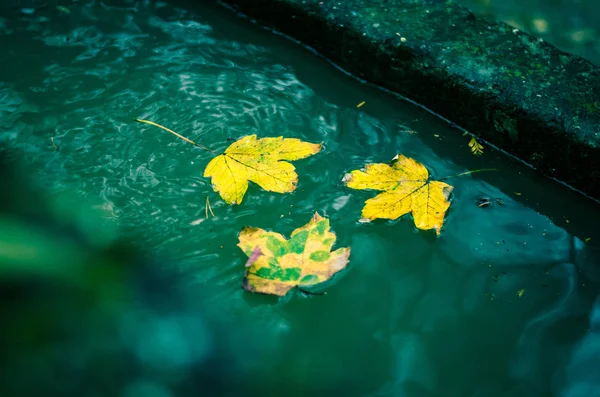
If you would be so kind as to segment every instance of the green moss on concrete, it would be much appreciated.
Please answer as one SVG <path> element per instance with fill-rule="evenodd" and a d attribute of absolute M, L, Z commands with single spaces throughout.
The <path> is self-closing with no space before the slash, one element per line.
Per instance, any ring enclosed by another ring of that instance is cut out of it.
<path fill-rule="evenodd" d="M 600 199 L 600 70 L 587 61 L 564 53 L 545 42 L 504 24 L 493 23 L 475 16 L 466 9 L 448 1 L 427 0 L 222 0 L 255 19 L 297 39 L 312 47 L 353 74 L 415 100 L 472 132 L 481 136 L 535 167 L 548 176 L 556 178 Z"/>

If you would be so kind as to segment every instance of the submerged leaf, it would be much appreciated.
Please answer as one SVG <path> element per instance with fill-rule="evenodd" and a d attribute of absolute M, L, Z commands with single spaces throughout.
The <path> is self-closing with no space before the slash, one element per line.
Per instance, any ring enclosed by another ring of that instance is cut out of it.
<path fill-rule="evenodd" d="M 323 282 L 329 279 L 347 265 L 350 252 L 350 248 L 339 248 L 331 253 L 331 249 L 337 237 L 330 230 L 329 220 L 316 213 L 309 223 L 293 231 L 288 241 L 279 233 L 269 232 L 259 228 L 244 228 L 239 236 L 239 246 L 249 258 L 243 283 L 244 289 L 253 292 L 283 296 L 293 288 L 297 286 L 312 286 Z"/>
<path fill-rule="evenodd" d="M 71 12 L 67 7 L 60 5 L 59 4 L 56 8 L 57 10 L 62 12 L 66 14 L 70 14 Z"/>
<path fill-rule="evenodd" d="M 248 187 L 248 181 L 252 181 L 266 190 L 281 193 L 291 192 L 295 190 L 298 178 L 293 165 L 283 160 L 291 161 L 305 158 L 319 152 L 321 148 L 320 144 L 307 143 L 295 138 L 265 138 L 257 139 L 255 134 L 241 138 L 229 146 L 223 154 L 212 159 L 207 166 L 204 173 L 204 177 L 211 177 L 214 190 L 219 193 L 225 202 L 229 204 L 240 204 Z"/>
<path fill-rule="evenodd" d="M 345 176 L 343 182 L 349 187 L 355 189 L 370 189 L 384 191 L 375 197 L 367 200 L 362 211 L 362 221 L 368 221 L 380 218 L 393 220 L 412 212 L 416 227 L 422 230 L 435 229 L 438 236 L 443 225 L 445 213 L 451 204 L 447 198 L 454 187 L 441 181 L 429 181 L 429 175 L 427 170 L 421 163 L 399 154 L 391 164 L 368 164 L 364 171 L 355 170 Z"/>

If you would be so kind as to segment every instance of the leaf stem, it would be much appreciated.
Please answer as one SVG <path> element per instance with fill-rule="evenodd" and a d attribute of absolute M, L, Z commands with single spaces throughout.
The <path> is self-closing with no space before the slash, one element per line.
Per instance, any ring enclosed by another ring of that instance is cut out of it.
<path fill-rule="evenodd" d="M 133 120 L 140 123 L 143 123 L 157 127 L 162 129 L 168 132 L 189 143 L 195 146 L 212 153 L 216 154 L 214 151 L 185 137 L 172 130 L 157 123 L 148 120 L 140 119 L 137 118 Z"/>

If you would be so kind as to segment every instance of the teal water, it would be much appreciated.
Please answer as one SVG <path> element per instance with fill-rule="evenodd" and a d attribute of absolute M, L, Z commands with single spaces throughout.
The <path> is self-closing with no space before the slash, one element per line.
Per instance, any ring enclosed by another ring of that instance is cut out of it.
<path fill-rule="evenodd" d="M 600 20 L 597 16 L 600 12 L 600 2 L 593 0 L 555 0 L 551 1 L 541 0 L 457 0 L 456 2 L 468 7 L 477 14 L 503 21 L 515 27 L 536 36 L 540 37 L 564 51 L 581 56 L 600 66 Z"/>
<path fill-rule="evenodd" d="M 467 136 L 416 106 L 359 83 L 306 50 L 244 21 L 215 5 L 190 3 L 90 1 L 69 4 L 69 12 L 46 6 L 24 13 L 17 7 L 1 6 L 0 21 L 0 140 L 30 171 L 31 179 L 46 190 L 48 202 L 86 214 L 97 213 L 98 221 L 85 226 L 98 245 L 121 236 L 132 240 L 148 254 L 187 278 L 183 290 L 209 290 L 207 302 L 230 327 L 249 326 L 248 344 L 259 337 L 259 351 L 243 360 L 246 373 L 270 373 L 274 383 L 264 385 L 266 396 L 297 389 L 297 395 L 418 396 L 594 396 L 600 386 L 600 260 L 599 205 L 536 173 L 487 146 L 482 157 L 470 155 Z M 249 224 L 286 234 L 307 222 L 315 211 L 329 218 L 338 239 L 335 247 L 352 246 L 349 267 L 320 289 L 327 295 L 307 295 L 295 292 L 280 300 L 249 294 L 240 288 L 246 258 L 236 246 L 239 229 Z M 425 164 L 436 179 L 483 167 L 499 169 L 448 180 L 456 187 L 441 236 L 415 230 L 409 216 L 394 222 L 357 223 L 363 203 L 375 193 L 349 190 L 340 184 L 344 174 L 369 162 L 387 162 L 400 152 Z M 325 142 L 322 153 L 294 163 L 300 176 L 297 192 L 283 195 L 266 192 L 252 184 L 241 206 L 226 206 L 201 174 L 212 156 L 154 127 L 133 123 L 134 117 L 154 120 L 219 152 L 243 135 L 296 137 L 311 142 Z M 151 339 L 167 362 L 193 341 L 175 333 Z M 139 324 L 139 339 L 153 333 L 153 324 Z M 205 218 L 205 200 L 208 196 L 216 217 Z M 481 196 L 491 198 L 492 206 L 478 207 Z"/>

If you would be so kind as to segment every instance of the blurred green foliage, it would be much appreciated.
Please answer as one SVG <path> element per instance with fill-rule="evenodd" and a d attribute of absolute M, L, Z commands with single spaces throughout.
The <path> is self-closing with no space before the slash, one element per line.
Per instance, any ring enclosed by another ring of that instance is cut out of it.
<path fill-rule="evenodd" d="M 162 397 L 174 395 L 240 395 L 237 381 L 241 379 L 235 354 L 242 354 L 240 338 L 247 342 L 243 329 L 230 330 L 207 314 L 202 305 L 204 295 L 182 288 L 181 276 L 165 271 L 158 261 L 136 251 L 131 244 L 115 241 L 103 245 L 86 235 L 80 219 L 65 211 L 53 210 L 43 192 L 28 186 L 27 178 L 2 157 L 0 161 L 0 184 L 3 193 L 0 197 L 0 307 L 2 330 L 0 340 L 1 357 L 0 396 L 111 396 Z"/>

